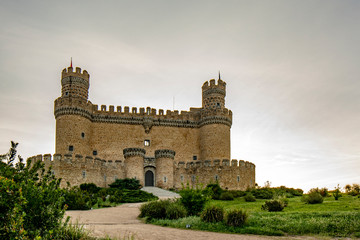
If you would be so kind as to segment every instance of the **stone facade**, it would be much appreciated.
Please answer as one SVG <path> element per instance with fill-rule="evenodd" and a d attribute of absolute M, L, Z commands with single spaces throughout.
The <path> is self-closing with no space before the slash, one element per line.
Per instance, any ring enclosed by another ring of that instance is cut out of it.
<path fill-rule="evenodd" d="M 248 187 L 255 187 L 255 165 L 245 161 L 230 160 L 230 130 L 232 123 L 232 112 L 225 107 L 226 83 L 220 79 L 205 82 L 202 87 L 202 108 L 192 108 L 188 111 L 157 110 L 149 107 L 141 109 L 117 106 L 100 106 L 93 104 L 88 100 L 89 80 L 90 76 L 87 71 L 76 68 L 75 72 L 71 66 L 63 70 L 61 79 L 62 89 L 61 97 L 55 100 L 54 112 L 56 121 L 56 154 L 52 157 L 48 155 L 31 157 L 32 160 L 43 160 L 48 168 L 51 164 L 54 175 L 63 178 L 63 187 L 68 181 L 73 185 L 89 182 L 105 187 L 116 179 L 126 177 L 139 179 L 141 184 L 148 186 L 153 185 L 164 188 L 181 188 L 183 183 L 198 184 L 205 184 L 218 181 L 223 188 L 244 190 Z"/>

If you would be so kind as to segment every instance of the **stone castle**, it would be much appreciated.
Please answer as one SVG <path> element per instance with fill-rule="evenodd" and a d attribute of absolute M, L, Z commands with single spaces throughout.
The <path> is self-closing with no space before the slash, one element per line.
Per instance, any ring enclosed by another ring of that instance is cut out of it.
<path fill-rule="evenodd" d="M 61 83 L 62 87 L 61 96 L 55 100 L 54 113 L 56 121 L 56 153 L 52 156 L 48 154 L 31 157 L 32 161 L 44 161 L 46 167 L 52 166 L 52 171 L 55 176 L 62 178 L 62 187 L 68 182 L 72 185 L 78 185 L 82 183 L 94 183 L 99 186 L 104 187 L 120 178 L 137 178 L 143 186 L 155 186 L 167 189 L 172 188 L 179 189 L 184 184 L 197 185 L 218 182 L 221 187 L 234 190 L 244 190 L 249 187 L 255 187 L 255 164 L 241 160 L 230 160 L 230 130 L 232 123 L 232 112 L 225 107 L 226 83 L 219 78 L 217 82 L 213 79 L 203 84 L 202 89 L 202 108 L 190 108 L 190 111 L 174 111 L 149 108 L 136 108 L 107 106 L 103 105 L 99 107 L 88 100 L 89 80 L 90 76 L 86 70 L 82 71 L 78 66 L 75 70 L 71 66 L 62 71 Z"/>

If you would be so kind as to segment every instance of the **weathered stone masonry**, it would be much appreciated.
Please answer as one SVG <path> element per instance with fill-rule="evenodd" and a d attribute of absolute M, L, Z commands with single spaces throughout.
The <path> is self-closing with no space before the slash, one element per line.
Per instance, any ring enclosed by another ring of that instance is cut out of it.
<path fill-rule="evenodd" d="M 222 187 L 230 189 L 244 189 L 255 186 L 255 165 L 244 161 L 230 160 L 230 130 L 232 123 L 232 112 L 225 107 L 226 83 L 220 79 L 217 82 L 213 79 L 203 84 L 202 89 L 202 108 L 192 108 L 188 111 L 157 110 L 149 107 L 141 109 L 117 106 L 119 107 L 101 105 L 100 109 L 88 100 L 89 81 L 90 75 L 86 72 L 77 67 L 75 71 L 70 67 L 63 70 L 61 79 L 62 89 L 61 97 L 55 100 L 54 113 L 56 121 L 56 154 L 32 157 L 31 159 L 44 161 L 47 167 L 51 165 L 54 175 L 63 178 L 63 187 L 68 181 L 74 186 L 88 181 L 104 187 L 111 183 L 117 178 L 132 177 L 139 179 L 142 185 L 166 188 L 180 188 L 185 183 L 196 184 L 200 183 L 205 184 L 217 181 Z"/>

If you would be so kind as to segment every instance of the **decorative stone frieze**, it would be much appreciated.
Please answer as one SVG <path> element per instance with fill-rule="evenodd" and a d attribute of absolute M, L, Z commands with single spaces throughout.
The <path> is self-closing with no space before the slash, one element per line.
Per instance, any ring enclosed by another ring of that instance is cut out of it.
<path fill-rule="evenodd" d="M 167 149 L 162 149 L 160 150 L 156 150 L 155 153 L 155 157 L 156 159 L 161 158 L 169 158 L 174 159 L 175 155 L 175 151 Z"/>
<path fill-rule="evenodd" d="M 133 156 L 140 156 L 144 157 L 146 152 L 146 150 L 141 148 L 127 148 L 123 150 L 123 153 L 125 158 Z"/>

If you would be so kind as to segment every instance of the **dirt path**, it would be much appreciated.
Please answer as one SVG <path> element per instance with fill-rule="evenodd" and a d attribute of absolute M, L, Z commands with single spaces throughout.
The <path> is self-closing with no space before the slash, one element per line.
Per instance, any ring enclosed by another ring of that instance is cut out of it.
<path fill-rule="evenodd" d="M 250 235 L 227 234 L 190 230 L 178 229 L 163 227 L 142 223 L 138 218 L 140 202 L 135 204 L 126 204 L 112 208 L 107 208 L 85 211 L 67 211 L 65 216 L 70 216 L 73 224 L 77 222 L 92 232 L 94 236 L 101 237 L 107 236 L 123 240 L 132 237 L 137 240 L 168 240 L 166 239 L 175 240 L 185 239 L 200 240 L 210 240 L 214 239 L 229 240 L 237 240 L 274 239 L 318 239 L 320 238 L 297 237 L 273 237 Z"/>

